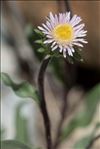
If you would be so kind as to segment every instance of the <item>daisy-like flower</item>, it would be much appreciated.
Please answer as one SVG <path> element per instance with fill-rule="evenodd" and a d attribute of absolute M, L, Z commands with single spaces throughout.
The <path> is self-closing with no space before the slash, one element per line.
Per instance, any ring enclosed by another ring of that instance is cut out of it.
<path fill-rule="evenodd" d="M 84 38 L 86 35 L 87 31 L 86 31 L 83 29 L 85 25 L 86 24 L 79 24 L 82 20 L 79 16 L 75 15 L 71 18 L 70 13 L 70 12 L 63 13 L 59 13 L 58 17 L 56 14 L 54 16 L 51 11 L 48 18 L 47 16 L 47 20 L 45 24 L 42 24 L 42 27 L 38 26 L 38 27 L 46 36 L 46 41 L 45 39 L 44 44 L 51 44 L 51 49 L 52 51 L 56 50 L 60 50 L 58 51 L 64 54 L 63 55 L 65 58 L 67 54 L 71 56 L 73 56 L 74 51 L 75 53 L 74 45 L 76 46 L 83 47 L 83 43 L 87 43 L 88 42 L 84 40 Z"/>

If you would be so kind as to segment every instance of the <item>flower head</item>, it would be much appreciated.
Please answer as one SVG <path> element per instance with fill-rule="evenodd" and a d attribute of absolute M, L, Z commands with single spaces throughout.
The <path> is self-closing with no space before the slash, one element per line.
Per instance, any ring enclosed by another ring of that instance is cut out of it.
<path fill-rule="evenodd" d="M 86 24 L 79 24 L 82 20 L 79 16 L 75 15 L 71 18 L 70 13 L 70 12 L 63 13 L 59 13 L 58 17 L 56 14 L 54 16 L 51 11 L 48 18 L 47 16 L 47 20 L 45 24 L 42 24 L 42 27 L 38 26 L 38 27 L 46 36 L 46 40 L 43 42 L 46 44 L 51 44 L 51 48 L 53 52 L 55 50 L 59 50 L 59 52 L 63 53 L 63 55 L 65 58 L 67 54 L 71 56 L 73 56 L 74 51 L 75 53 L 74 45 L 76 46 L 83 47 L 83 43 L 87 43 L 88 42 L 84 40 L 84 36 L 85 38 L 86 34 L 88 32 L 83 29 L 85 25 Z"/>

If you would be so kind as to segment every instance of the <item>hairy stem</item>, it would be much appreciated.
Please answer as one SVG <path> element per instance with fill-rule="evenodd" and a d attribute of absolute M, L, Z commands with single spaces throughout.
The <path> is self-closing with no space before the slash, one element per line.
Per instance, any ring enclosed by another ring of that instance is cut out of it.
<path fill-rule="evenodd" d="M 47 143 L 47 149 L 52 149 L 52 145 L 51 134 L 51 130 L 50 121 L 47 109 L 46 104 L 44 93 L 44 75 L 49 62 L 51 58 L 49 55 L 47 56 L 46 56 L 41 65 L 38 77 L 38 86 L 40 98 L 40 107 L 43 117 L 45 128 L 46 137 Z"/>

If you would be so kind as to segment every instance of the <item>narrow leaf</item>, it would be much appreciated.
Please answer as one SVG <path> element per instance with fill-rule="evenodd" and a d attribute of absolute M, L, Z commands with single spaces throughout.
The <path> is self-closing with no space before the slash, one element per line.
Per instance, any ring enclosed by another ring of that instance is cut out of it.
<path fill-rule="evenodd" d="M 1 148 L 4 149 L 31 149 L 31 148 L 24 144 L 18 141 L 14 140 L 4 140 L 6 141 L 2 141 L 1 144 Z"/>
<path fill-rule="evenodd" d="M 41 53 L 45 51 L 45 49 L 43 48 L 39 48 L 38 51 L 39 52 Z"/>
<path fill-rule="evenodd" d="M 25 103 L 26 102 L 22 102 L 18 104 L 16 108 L 15 119 L 15 123 L 16 131 L 15 140 L 25 143 L 27 143 L 29 146 L 30 142 L 28 132 L 28 119 L 21 115 L 21 110 Z"/>
<path fill-rule="evenodd" d="M 66 139 L 76 128 L 81 127 L 85 127 L 89 125 L 92 121 L 94 115 L 99 102 L 100 102 L 100 84 L 99 84 L 91 90 L 86 96 L 85 105 L 85 110 L 79 113 L 78 112 L 76 116 L 74 116 L 74 117 L 70 122 L 67 127 L 65 127 L 62 133 L 61 139 L 62 141 Z"/>
<path fill-rule="evenodd" d="M 28 98 L 28 97 L 32 98 L 36 101 L 38 102 L 39 100 L 37 91 L 32 85 L 27 82 L 26 81 L 19 84 L 14 83 L 11 79 L 8 74 L 4 73 L 1 73 L 1 79 L 3 80 L 4 84 L 12 88 L 16 95 L 23 98 Z"/>
<path fill-rule="evenodd" d="M 40 39 L 41 40 L 36 40 L 35 43 L 43 45 L 43 41 Z"/>
<path fill-rule="evenodd" d="M 75 143 L 74 148 L 75 149 L 85 149 L 94 137 L 95 135 L 95 134 L 99 128 L 100 127 L 100 123 L 97 123 L 94 129 L 91 134 L 88 135 L 83 138 L 82 138 Z"/>

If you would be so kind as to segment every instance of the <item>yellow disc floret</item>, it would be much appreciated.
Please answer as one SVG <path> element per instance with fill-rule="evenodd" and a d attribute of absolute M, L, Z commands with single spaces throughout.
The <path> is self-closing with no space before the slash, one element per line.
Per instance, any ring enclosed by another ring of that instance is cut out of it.
<path fill-rule="evenodd" d="M 69 24 L 60 24 L 56 26 L 53 31 L 53 35 L 55 39 L 56 40 L 61 43 L 62 43 L 62 44 L 66 42 L 70 42 L 72 40 L 73 36 L 73 29 L 71 25 Z"/>

